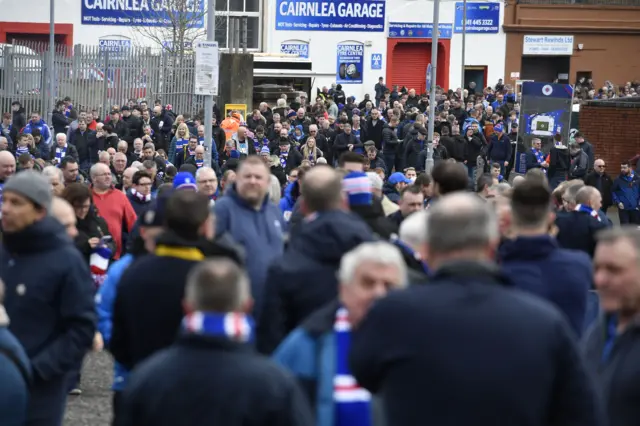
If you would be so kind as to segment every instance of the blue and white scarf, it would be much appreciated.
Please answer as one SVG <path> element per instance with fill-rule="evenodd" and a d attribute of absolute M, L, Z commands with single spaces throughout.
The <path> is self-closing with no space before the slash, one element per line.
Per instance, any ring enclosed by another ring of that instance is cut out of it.
<path fill-rule="evenodd" d="M 18 157 L 23 154 L 28 153 L 29 153 L 29 147 L 27 146 L 18 146 L 16 149 L 16 157 Z"/>
<path fill-rule="evenodd" d="M 196 159 L 195 162 L 197 168 L 199 168 L 203 167 L 204 163 L 204 160 L 202 160 Z"/>
<path fill-rule="evenodd" d="M 534 155 L 537 161 L 540 166 L 546 161 L 544 154 L 541 150 L 536 150 L 535 148 L 531 148 Z M 541 168 L 546 175 L 547 171 L 546 168 L 542 167 Z"/>
<path fill-rule="evenodd" d="M 288 155 L 288 151 L 287 153 L 281 153 L 279 157 L 281 167 L 283 168 L 281 169 L 286 169 Z"/>
<path fill-rule="evenodd" d="M 232 341 L 245 343 L 253 340 L 254 336 L 254 321 L 250 316 L 240 313 L 223 313 L 201 312 L 197 311 L 187 315 L 183 318 L 182 325 L 185 332 L 193 334 L 215 337 L 221 337 Z"/>
<path fill-rule="evenodd" d="M 58 166 L 63 158 L 66 156 L 67 147 L 66 143 L 64 147 L 56 147 L 55 156 L 56 162 Z"/>
<path fill-rule="evenodd" d="M 334 381 L 335 426 L 372 426 L 371 399 L 371 394 L 366 390 L 360 387 L 353 376 L 352 376 L 348 367 L 348 355 L 350 350 L 351 338 L 351 325 L 349 321 L 347 309 L 340 307 L 337 311 L 334 325 L 334 329 L 336 344 L 336 369 Z"/>
<path fill-rule="evenodd" d="M 182 151 L 184 147 L 184 146 L 188 145 L 188 139 L 176 139 L 175 151 L 178 152 Z"/>
<path fill-rule="evenodd" d="M 585 205 L 579 204 L 575 207 L 575 211 L 583 212 L 587 213 L 598 220 L 601 223 L 601 219 L 597 211 L 594 210 L 590 207 Z"/>

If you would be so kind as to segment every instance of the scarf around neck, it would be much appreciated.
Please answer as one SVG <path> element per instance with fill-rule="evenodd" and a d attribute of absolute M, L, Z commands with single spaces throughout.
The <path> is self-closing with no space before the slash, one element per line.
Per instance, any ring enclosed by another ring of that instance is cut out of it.
<path fill-rule="evenodd" d="M 531 148 L 532 151 L 536 159 L 538 164 L 541 165 L 545 162 L 545 158 L 544 153 L 540 150 L 536 150 L 535 148 Z M 541 167 L 541 168 L 545 174 L 547 173 L 547 169 L 543 167 Z"/>
<path fill-rule="evenodd" d="M 186 333 L 191 334 L 224 338 L 230 341 L 245 343 L 253 341 L 254 321 L 250 316 L 240 313 L 225 313 L 203 312 L 197 311 L 183 317 L 182 326 Z"/>
<path fill-rule="evenodd" d="M 594 210 L 590 207 L 585 205 L 579 204 L 575 207 L 575 211 L 587 213 L 598 220 L 601 223 L 601 219 L 597 211 Z"/>
<path fill-rule="evenodd" d="M 60 163 L 62 159 L 66 156 L 67 147 L 66 143 L 64 147 L 56 147 L 55 157 L 57 161 L 58 165 Z"/>
<path fill-rule="evenodd" d="M 150 202 L 152 197 L 151 194 L 144 195 L 140 193 L 133 188 L 130 189 L 132 195 L 141 202 L 146 203 Z"/>
<path fill-rule="evenodd" d="M 348 358 L 351 342 L 351 327 L 347 310 L 341 306 L 336 313 L 334 328 L 336 347 L 336 369 L 334 379 L 334 388 L 335 426 L 372 426 L 371 394 L 359 385 L 351 374 L 348 365 Z"/>
<path fill-rule="evenodd" d="M 290 153 L 286 152 L 288 153 L 280 153 L 279 160 L 280 160 L 280 164 L 283 169 L 286 169 L 288 154 Z"/>

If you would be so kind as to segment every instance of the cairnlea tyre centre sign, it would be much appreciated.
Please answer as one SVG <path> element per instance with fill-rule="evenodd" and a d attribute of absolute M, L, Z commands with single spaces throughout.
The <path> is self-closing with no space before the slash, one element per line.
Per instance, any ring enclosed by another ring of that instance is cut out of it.
<path fill-rule="evenodd" d="M 348 31 L 371 32 L 383 32 L 385 24 L 385 0 L 285 0 L 276 0 L 276 30 L 309 31 Z"/>

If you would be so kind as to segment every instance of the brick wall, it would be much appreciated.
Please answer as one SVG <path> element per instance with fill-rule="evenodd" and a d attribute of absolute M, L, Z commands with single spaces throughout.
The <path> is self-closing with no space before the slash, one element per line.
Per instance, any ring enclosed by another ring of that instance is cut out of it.
<path fill-rule="evenodd" d="M 579 114 L 579 129 L 593 146 L 596 158 L 603 158 L 607 165 L 608 172 L 612 177 L 618 174 L 620 162 L 631 158 L 640 153 L 640 103 L 604 102 L 592 102 L 586 105 L 582 105 Z"/>

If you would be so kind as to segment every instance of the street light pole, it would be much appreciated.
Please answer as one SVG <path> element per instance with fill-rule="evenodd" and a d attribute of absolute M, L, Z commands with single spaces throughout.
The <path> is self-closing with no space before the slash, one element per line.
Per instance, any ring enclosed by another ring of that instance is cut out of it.
<path fill-rule="evenodd" d="M 205 138 L 204 145 L 206 152 L 205 151 L 204 165 L 207 167 L 212 167 L 212 147 L 213 131 L 212 127 L 213 115 L 213 96 L 210 95 L 205 96 L 204 111 L 204 122 Z M 207 41 L 215 41 L 215 0 L 208 0 L 207 19 Z M 216 117 L 217 120 L 220 120 L 220 117 Z"/>
<path fill-rule="evenodd" d="M 467 0 L 463 0 L 463 14 L 462 37 L 462 46 L 461 81 L 461 89 L 464 89 L 465 83 L 465 63 L 466 59 L 465 55 L 466 47 L 466 34 L 467 12 Z"/>
<path fill-rule="evenodd" d="M 55 13 L 54 15 L 55 4 L 55 0 L 50 0 L 50 17 L 49 40 L 48 76 L 49 80 L 48 88 L 49 92 L 48 100 L 46 104 L 48 109 L 47 113 L 48 123 L 52 125 L 52 114 L 55 103 L 55 99 L 54 90 L 55 90 L 54 79 L 55 74 L 54 69 L 55 41 Z"/>
<path fill-rule="evenodd" d="M 437 65 L 438 61 L 437 57 L 438 53 L 439 25 L 439 12 L 440 0 L 434 0 L 432 40 L 431 65 L 431 82 L 429 104 L 429 108 L 427 150 L 427 159 L 425 163 L 425 172 L 430 173 L 434 166 L 433 153 L 433 141 L 436 103 L 436 85 Z"/>

